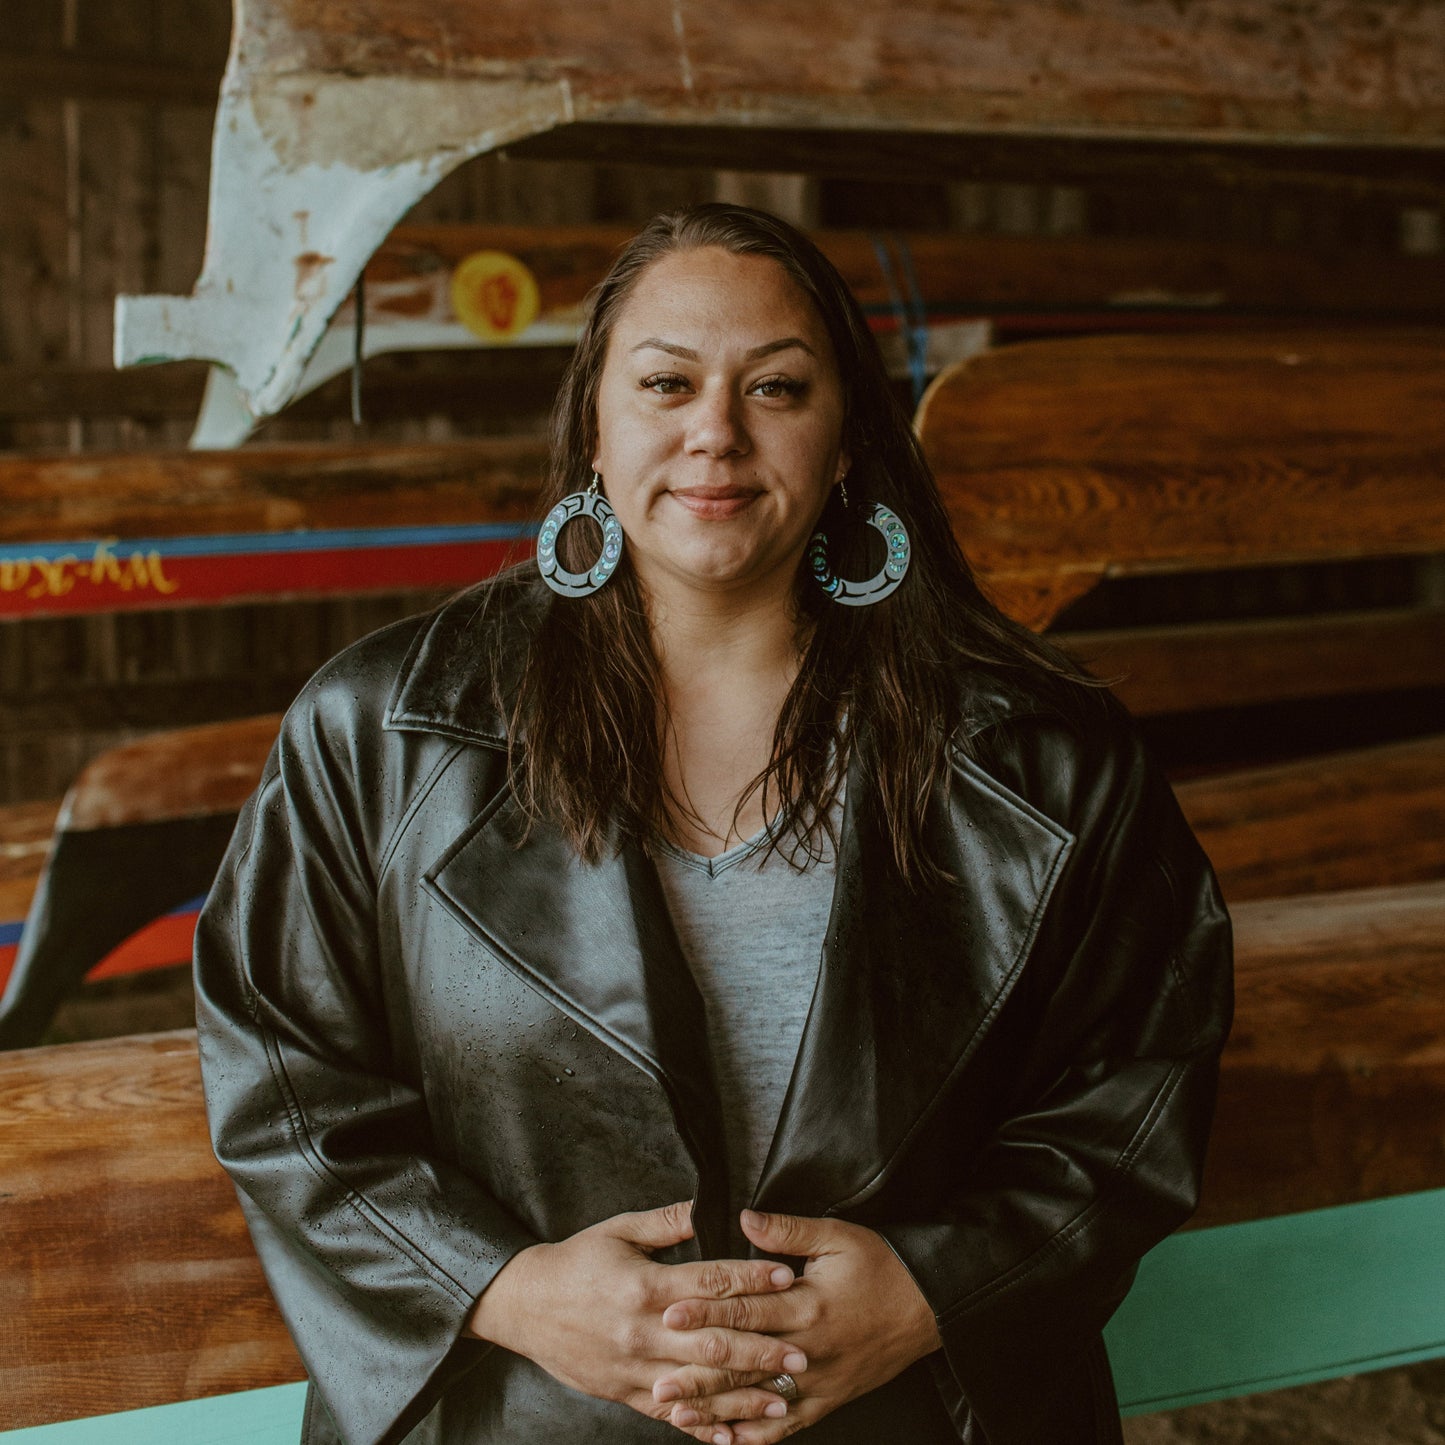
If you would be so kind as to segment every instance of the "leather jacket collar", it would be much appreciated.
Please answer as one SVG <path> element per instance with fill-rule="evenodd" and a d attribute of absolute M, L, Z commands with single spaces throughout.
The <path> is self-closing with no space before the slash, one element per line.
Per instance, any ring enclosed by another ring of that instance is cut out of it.
<path fill-rule="evenodd" d="M 1042 913 L 1075 840 L 1072 834 L 993 780 L 981 766 L 956 756 L 950 791 L 931 827 L 936 855 L 955 883 L 916 893 L 896 880 L 886 839 L 860 813 L 868 788 L 851 763 L 837 859 L 837 879 L 818 980 L 796 1066 L 754 1202 L 762 1209 L 819 1214 L 857 1208 L 884 1186 L 893 1163 L 970 1057 L 1024 967 Z M 444 851 L 425 877 L 424 887 L 488 947 L 582 1025 L 666 1088 L 701 1183 L 695 1218 L 703 1250 L 722 1237 L 726 1188 L 718 1187 L 717 1162 L 723 1157 L 720 1109 L 711 1077 L 703 1003 L 678 950 L 654 867 L 641 847 L 627 842 L 594 865 L 581 864 L 558 830 L 534 823 L 525 849 L 515 847 L 522 820 L 505 789 Z M 505 748 L 505 728 L 491 696 L 477 685 L 478 608 L 464 596 L 439 613 L 416 638 L 387 710 L 386 728 L 436 734 L 483 747 Z M 532 897 L 532 889 L 507 885 L 517 871 L 558 881 L 557 906 L 541 912 L 505 902 Z M 593 967 L 599 935 L 608 938 L 608 969 Z"/>

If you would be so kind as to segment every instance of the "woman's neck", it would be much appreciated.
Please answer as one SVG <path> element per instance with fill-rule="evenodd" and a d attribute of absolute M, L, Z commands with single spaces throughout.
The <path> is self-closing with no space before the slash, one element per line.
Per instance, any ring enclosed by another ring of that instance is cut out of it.
<path fill-rule="evenodd" d="M 770 763 L 777 721 L 800 664 L 800 638 L 790 590 L 786 597 L 674 596 L 651 601 L 653 638 L 662 674 L 669 728 L 664 757 L 664 777 L 676 804 L 673 840 L 691 851 L 710 856 L 757 832 L 769 822 L 760 791 L 735 815 L 742 792 Z M 767 807 L 775 812 L 779 799 L 770 796 Z"/>

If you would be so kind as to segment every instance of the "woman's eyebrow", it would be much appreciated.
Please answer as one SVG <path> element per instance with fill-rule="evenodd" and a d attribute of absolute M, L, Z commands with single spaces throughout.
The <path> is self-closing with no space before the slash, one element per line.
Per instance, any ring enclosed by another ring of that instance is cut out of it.
<path fill-rule="evenodd" d="M 745 360 L 755 360 L 791 348 L 799 348 L 811 355 L 817 354 L 802 338 L 793 336 L 761 344 L 749 350 L 745 356 Z M 659 350 L 693 362 L 701 360 L 699 353 L 680 344 L 653 337 L 644 339 L 632 348 L 633 352 L 649 349 Z"/>
<path fill-rule="evenodd" d="M 647 349 L 660 350 L 694 362 L 700 360 L 699 353 L 682 345 L 657 338 L 647 338 L 635 345 L 632 349 L 633 353 Z"/>
<path fill-rule="evenodd" d="M 774 353 L 793 348 L 799 348 L 811 355 L 815 355 L 814 351 L 802 338 L 794 336 L 781 339 L 752 348 L 746 355 L 748 360 L 754 360 Z"/>

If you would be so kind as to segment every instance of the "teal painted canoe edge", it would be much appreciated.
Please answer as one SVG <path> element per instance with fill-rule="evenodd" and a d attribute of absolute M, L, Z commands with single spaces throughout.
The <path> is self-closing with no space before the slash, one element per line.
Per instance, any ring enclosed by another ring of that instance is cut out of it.
<path fill-rule="evenodd" d="M 296 1445 L 300 1438 L 306 1386 L 303 1382 L 161 1405 L 143 1409 L 0 1432 L 4 1445 L 172 1445 L 181 1440 L 187 1445 Z"/>
<path fill-rule="evenodd" d="M 1172 1396 L 1162 1399 L 1121 1404 L 1121 1416 L 1128 1417 L 1160 1413 L 1245 1395 L 1286 1389 L 1352 1375 L 1399 1367 L 1445 1357 L 1445 1339 L 1433 1346 L 1397 1354 L 1376 1356 L 1364 1361 L 1347 1362 L 1342 1368 L 1338 1363 L 1310 1372 L 1267 1377 L 1256 1381 L 1230 1384 Z"/>
<path fill-rule="evenodd" d="M 1427 1360 L 1445 1353 L 1445 1191 L 1441 1189 L 1178 1234 L 1162 1242 L 1141 1264 L 1136 1284 L 1105 1332 L 1124 1415 L 1141 1414 Z"/>

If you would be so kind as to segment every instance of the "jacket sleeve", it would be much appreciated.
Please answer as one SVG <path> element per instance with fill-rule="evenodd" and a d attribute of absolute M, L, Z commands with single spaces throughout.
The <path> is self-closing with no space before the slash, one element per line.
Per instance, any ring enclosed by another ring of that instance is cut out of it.
<path fill-rule="evenodd" d="M 475 1300 L 514 1252 L 535 1241 L 476 1182 L 434 1148 L 425 1101 L 389 1042 L 389 999 L 379 962 L 372 814 L 389 783 L 364 739 L 380 727 L 356 717 L 357 699 L 347 691 L 344 708 L 314 683 L 289 713 L 258 790 L 247 805 L 199 923 L 196 941 L 197 1017 L 208 1113 L 217 1156 L 236 1184 L 266 1275 L 315 1386 L 347 1445 L 397 1441 L 432 1407 L 443 1387 L 489 1347 L 458 1336 Z M 358 806 L 358 780 L 368 778 L 370 808 Z"/>
<path fill-rule="evenodd" d="M 1145 757 L 1126 718 L 1112 717 L 1102 736 L 1083 741 L 1075 730 L 1037 718 L 1005 725 L 985 741 L 992 774 L 1074 833 L 1075 842 L 1002 1025 L 1017 1040 L 1013 1090 L 1001 1124 L 971 1162 L 941 1218 L 883 1224 L 881 1231 L 914 1276 L 937 1315 L 945 1360 L 992 1445 L 1031 1445 L 1058 1438 L 1050 1422 L 1069 1375 L 1102 1365 L 1099 1331 L 1127 1292 L 1137 1260 L 1195 1209 L 1214 1102 L 1219 1056 L 1231 1021 L 1232 951 L 1229 923 L 1211 870 L 1158 770 Z"/>

